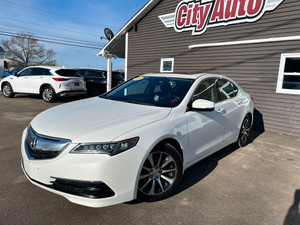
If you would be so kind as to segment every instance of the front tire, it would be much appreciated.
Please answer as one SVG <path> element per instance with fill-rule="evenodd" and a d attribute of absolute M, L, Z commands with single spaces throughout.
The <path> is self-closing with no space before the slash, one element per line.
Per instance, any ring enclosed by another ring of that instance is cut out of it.
<path fill-rule="evenodd" d="M 147 201 L 155 201 L 163 199 L 169 197 L 178 187 L 181 181 L 182 177 L 183 170 L 182 159 L 176 148 L 174 148 L 171 144 L 163 143 L 150 153 L 145 161 L 139 177 L 138 185 L 139 197 L 140 197 Z"/>
<path fill-rule="evenodd" d="M 5 83 L 2 88 L 2 92 L 4 96 L 4 97 L 9 98 L 10 98 L 14 97 L 14 93 L 12 88 L 10 84 L 9 83 Z"/>
<path fill-rule="evenodd" d="M 47 102 L 53 102 L 55 99 L 55 92 L 53 88 L 49 86 L 45 86 L 47 87 L 44 87 L 41 94 L 44 101 Z"/>
<path fill-rule="evenodd" d="M 249 141 L 249 139 L 251 128 L 251 119 L 249 115 L 247 115 L 243 121 L 240 131 L 239 136 L 237 143 L 237 144 L 239 147 L 243 147 L 247 145 Z"/>

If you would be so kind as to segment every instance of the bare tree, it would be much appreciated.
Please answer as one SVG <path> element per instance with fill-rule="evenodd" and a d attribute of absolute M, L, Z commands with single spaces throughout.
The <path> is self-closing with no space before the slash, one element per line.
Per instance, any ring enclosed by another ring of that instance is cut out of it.
<path fill-rule="evenodd" d="M 14 67 L 24 67 L 38 65 L 55 65 L 56 63 L 54 58 L 56 54 L 53 49 L 46 49 L 43 45 L 38 43 L 38 40 L 34 38 L 32 34 L 21 33 L 17 35 L 6 40 L 2 40 L 2 44 L 6 52 L 5 57 L 13 61 Z"/>

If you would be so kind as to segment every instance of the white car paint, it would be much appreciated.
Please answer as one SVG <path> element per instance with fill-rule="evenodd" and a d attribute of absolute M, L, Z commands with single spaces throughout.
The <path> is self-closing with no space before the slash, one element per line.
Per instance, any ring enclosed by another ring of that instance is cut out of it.
<path fill-rule="evenodd" d="M 67 69 L 62 67 L 38 66 L 34 66 L 32 67 L 28 67 L 17 73 L 21 76 L 10 76 L 5 78 L 1 80 L 0 87 L 0 92 L 4 83 L 9 83 L 12 88 L 14 93 L 38 94 L 42 93 L 41 92 L 41 87 L 46 84 L 50 85 L 54 90 L 57 95 L 62 95 L 66 93 L 77 92 L 82 92 L 83 95 L 86 90 L 86 85 L 84 80 L 80 77 L 68 77 L 57 74 L 57 71 L 63 69 Z M 21 74 L 32 69 L 36 69 L 37 68 L 45 69 L 50 71 L 51 75 L 23 75 Z M 65 79 L 65 81 L 57 81 L 53 79 Z M 76 82 L 79 85 L 75 85 Z"/>
<path fill-rule="evenodd" d="M 248 94 L 231 79 L 226 78 L 237 86 L 239 90 L 238 95 L 231 99 L 215 104 L 215 110 L 210 112 L 187 110 L 188 105 L 193 94 L 199 83 L 208 78 L 225 78 L 224 76 L 207 74 L 189 75 L 148 74 L 143 76 L 160 76 L 195 79 L 195 81 L 180 104 L 173 108 L 167 108 L 121 102 L 96 97 L 62 105 L 52 108 L 35 117 L 30 125 L 39 134 L 59 138 L 68 139 L 72 141 L 56 158 L 48 160 L 34 160 L 30 158 L 25 148 L 25 143 L 28 127 L 24 130 L 21 149 L 22 155 L 22 167 L 29 180 L 34 184 L 42 188 L 65 197 L 70 201 L 79 204 L 92 207 L 101 207 L 120 203 L 132 200 L 137 197 L 137 183 L 142 166 L 148 155 L 158 143 L 169 138 L 178 141 L 183 154 L 183 169 L 187 168 L 206 157 L 232 143 L 237 141 L 242 122 L 247 114 L 253 115 L 253 102 Z M 61 178 L 82 181 L 101 181 L 108 185 L 116 194 L 112 197 L 97 199 L 85 198 L 55 190 L 44 185 L 50 185 L 54 178 Z M 125 140 L 134 137 L 140 137 L 136 146 L 120 154 L 112 156 L 105 154 L 70 154 L 71 150 L 81 143 L 110 142 Z"/>

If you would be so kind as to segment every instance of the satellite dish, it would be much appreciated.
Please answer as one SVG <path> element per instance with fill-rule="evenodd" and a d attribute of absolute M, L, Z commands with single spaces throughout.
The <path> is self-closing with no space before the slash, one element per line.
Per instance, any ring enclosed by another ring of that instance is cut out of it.
<path fill-rule="evenodd" d="M 114 33 L 108 28 L 105 28 L 104 31 L 106 37 L 109 41 L 114 37 Z"/>

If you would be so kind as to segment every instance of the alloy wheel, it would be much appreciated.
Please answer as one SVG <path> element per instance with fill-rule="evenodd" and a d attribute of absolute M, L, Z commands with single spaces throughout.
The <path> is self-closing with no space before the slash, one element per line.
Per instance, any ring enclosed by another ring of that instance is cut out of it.
<path fill-rule="evenodd" d="M 43 99 L 47 102 L 49 102 L 53 100 L 54 90 L 53 92 L 52 88 L 48 87 L 44 89 L 42 95 Z"/>
<path fill-rule="evenodd" d="M 240 135 L 240 146 L 245 146 L 247 144 L 250 133 L 251 128 L 251 124 L 249 116 L 247 116 L 244 120 L 241 128 Z"/>
<path fill-rule="evenodd" d="M 169 154 L 165 152 L 160 151 L 156 151 L 149 154 L 143 166 L 139 179 L 139 183 L 138 188 L 144 195 L 151 196 L 161 195 L 162 194 L 170 189 L 176 180 L 177 175 L 178 171 L 177 165 L 174 158 Z"/>
<path fill-rule="evenodd" d="M 6 98 L 7 97 L 11 95 L 11 87 L 10 89 L 9 85 L 4 85 L 3 90 L 3 94 Z"/>

